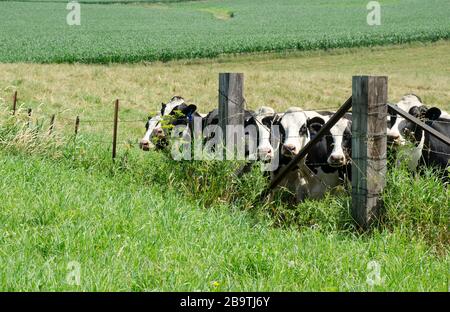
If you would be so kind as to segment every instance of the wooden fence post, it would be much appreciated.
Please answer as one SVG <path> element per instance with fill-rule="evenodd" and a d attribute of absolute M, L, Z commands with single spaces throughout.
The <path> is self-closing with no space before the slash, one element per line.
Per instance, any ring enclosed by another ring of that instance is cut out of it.
<path fill-rule="evenodd" d="M 244 73 L 219 73 L 219 107 L 218 111 L 219 115 L 219 125 L 223 133 L 223 143 L 226 148 L 226 155 L 234 154 L 234 144 L 233 147 L 226 146 L 228 133 L 227 132 L 227 125 L 244 125 L 244 98 L 243 94 L 244 82 Z M 234 134 L 229 133 L 234 136 Z"/>
<path fill-rule="evenodd" d="M 385 178 L 387 162 L 386 158 L 387 142 L 386 130 L 387 118 L 387 77 L 383 76 L 354 76 L 352 84 L 352 97 L 353 101 L 352 108 L 352 213 L 353 217 L 360 226 L 365 229 L 378 217 L 383 205 L 381 194 L 385 185 Z"/>
<path fill-rule="evenodd" d="M 114 118 L 113 135 L 113 139 L 112 156 L 113 161 L 116 157 L 116 152 L 117 138 L 118 120 L 119 103 L 119 99 L 116 99 L 115 103 L 114 112 Z"/>
<path fill-rule="evenodd" d="M 77 136 L 79 128 L 80 121 L 80 117 L 78 116 L 76 117 L 75 126 L 75 136 Z"/>
<path fill-rule="evenodd" d="M 28 118 L 27 127 L 30 127 L 32 113 L 32 109 L 30 108 L 28 108 L 27 112 Z"/>
<path fill-rule="evenodd" d="M 12 113 L 14 116 L 16 112 L 17 100 L 17 91 L 15 91 L 13 97 L 13 102 Z"/>
<path fill-rule="evenodd" d="M 54 126 L 55 116 L 55 115 L 54 113 L 51 117 L 50 121 L 49 132 L 48 131 L 49 135 L 52 134 Z"/>

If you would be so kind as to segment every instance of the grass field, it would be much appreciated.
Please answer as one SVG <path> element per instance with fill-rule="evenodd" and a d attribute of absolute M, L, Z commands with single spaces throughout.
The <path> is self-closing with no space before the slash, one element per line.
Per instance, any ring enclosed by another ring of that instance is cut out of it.
<path fill-rule="evenodd" d="M 381 25 L 374 27 L 367 24 L 367 1 L 355 0 L 336 1 L 324 0 L 315 1 L 297 0 L 259 0 L 256 7 L 253 0 L 210 0 L 175 3 L 113 4 L 81 4 L 81 26 L 67 26 L 66 21 L 67 11 L 65 2 L 22 2 L 6 1 L 0 2 L 0 62 L 40 62 L 49 63 L 70 62 L 93 63 L 132 62 L 211 57 L 226 53 L 236 53 L 266 51 L 284 51 L 288 49 L 307 50 L 381 45 L 417 41 L 434 41 L 450 37 L 450 26 L 448 22 L 449 2 L 444 0 L 397 0 L 381 1 Z"/>
<path fill-rule="evenodd" d="M 0 215 L 1 226 L 0 265 L 0 290 L 5 291 L 81 291 L 183 291 L 203 290 L 208 291 L 250 290 L 291 291 L 386 291 L 447 291 L 449 251 L 438 252 L 415 231 L 422 221 L 433 231 L 445 228 L 445 208 L 436 209 L 445 199 L 442 187 L 431 178 L 415 181 L 404 175 L 393 190 L 397 199 L 401 188 L 405 204 L 415 204 L 407 209 L 394 209 L 395 205 L 390 201 L 391 212 L 400 219 L 390 223 L 393 227 L 362 236 L 353 231 L 341 230 L 338 215 L 348 213 L 348 202 L 344 199 L 329 199 L 321 203 L 310 203 L 291 210 L 297 212 L 305 223 L 300 229 L 296 226 L 278 228 L 273 226 L 273 219 L 255 210 L 240 210 L 238 206 L 218 202 L 206 207 L 193 197 L 181 191 L 178 183 L 169 182 L 180 173 L 175 170 L 158 170 L 159 176 L 152 175 L 156 165 L 162 165 L 157 155 L 142 157 L 135 152 L 129 153 L 130 167 L 126 170 L 119 167 L 112 171 L 105 151 L 89 144 L 89 157 L 51 159 L 45 156 L 20 152 L 0 152 L 0 189 L 2 196 Z M 367 282 L 374 270 L 368 265 L 371 260 L 380 264 L 380 283 L 371 287 Z M 80 265 L 79 285 L 70 284 L 67 278 L 74 262 Z M 419 190 L 429 195 L 417 199 L 411 192 Z M 404 186 L 408 180 L 413 186 Z"/>
<path fill-rule="evenodd" d="M 24 112 L 20 112 L 17 123 L 7 115 L 13 90 L 18 89 L 22 108 L 32 107 L 36 117 L 48 123 L 47 115 L 57 111 L 72 121 L 77 113 L 86 119 L 112 119 L 112 100 L 116 97 L 122 98 L 121 119 L 142 119 L 159 107 L 159 103 L 178 93 L 197 103 L 202 112 L 217 106 L 217 73 L 223 71 L 243 71 L 246 75 L 245 93 L 250 108 L 269 104 L 281 111 L 292 104 L 306 108 L 338 106 L 350 95 L 351 76 L 360 73 L 389 75 L 389 98 L 394 101 L 407 92 L 417 93 L 427 102 L 449 110 L 450 96 L 448 91 L 450 43 L 445 41 L 431 44 L 411 44 L 402 46 L 226 57 L 210 60 L 128 65 L 78 65 L 0 64 L 0 229 L 0 290 L 142 291 L 157 290 L 197 290 L 226 291 L 230 290 L 313 291 L 447 291 L 449 278 L 449 192 L 429 171 L 424 177 L 415 177 L 401 168 L 389 171 L 385 199 L 387 210 L 382 224 L 368 233 L 360 234 L 353 227 L 349 214 L 349 197 L 344 194 L 317 202 L 311 201 L 295 206 L 280 202 L 255 204 L 254 199 L 266 182 L 257 170 L 241 180 L 232 177 L 233 163 L 187 163 L 174 161 L 162 153 L 144 153 L 136 148 L 120 146 L 118 159 L 113 166 L 110 160 L 110 145 L 94 143 L 96 139 L 110 140 L 112 126 L 108 123 L 82 124 L 76 145 L 67 133 L 73 129 L 73 123 L 59 118 L 54 137 L 24 129 Z M 130 139 L 137 140 L 143 133 L 143 123 L 120 123 L 121 142 Z M 80 266 L 79 286 L 67 281 L 75 264 Z M 374 276 L 373 260 L 380 266 L 380 280 Z M 372 286 L 366 281 L 375 279 L 376 285 Z"/>

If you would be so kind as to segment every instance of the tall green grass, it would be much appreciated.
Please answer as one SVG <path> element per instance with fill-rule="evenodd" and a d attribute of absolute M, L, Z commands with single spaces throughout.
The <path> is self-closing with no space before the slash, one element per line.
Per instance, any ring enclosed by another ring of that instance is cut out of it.
<path fill-rule="evenodd" d="M 323 201 L 310 201 L 297 205 L 288 204 L 276 198 L 274 203 L 256 201 L 267 181 L 256 165 L 248 175 L 239 178 L 234 174 L 240 164 L 232 162 L 180 162 L 172 160 L 168 153 L 160 152 L 145 153 L 134 148 L 123 150 L 116 161 L 112 163 L 109 150 L 93 143 L 82 136 L 53 138 L 53 143 L 45 131 L 37 129 L 30 136 L 23 136 L 30 130 L 11 120 L 0 122 L 0 243 L 0 290 L 83 290 L 87 291 L 122 290 L 208 290 L 217 291 L 240 290 L 387 291 L 447 291 L 449 253 L 448 246 L 448 191 L 430 172 L 417 177 L 400 167 L 389 170 L 385 197 L 386 211 L 382 222 L 364 235 L 355 230 L 349 212 L 349 198 L 345 193 L 337 197 L 328 196 Z M 380 285 L 370 286 L 367 282 L 369 261 L 377 261 L 381 267 Z M 73 261 L 79 262 L 81 269 L 80 285 L 67 284 L 68 264 Z M 12 143 L 18 137 L 31 144 Z"/>

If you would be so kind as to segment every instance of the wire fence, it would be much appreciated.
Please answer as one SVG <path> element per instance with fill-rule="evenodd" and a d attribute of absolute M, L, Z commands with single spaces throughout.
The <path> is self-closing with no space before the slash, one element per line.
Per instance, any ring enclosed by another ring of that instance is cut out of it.
<path fill-rule="evenodd" d="M 51 114 L 47 113 L 41 113 L 40 117 L 35 120 L 43 122 L 42 119 L 47 119 L 51 122 L 49 126 L 53 132 L 55 125 L 59 120 L 65 121 L 64 127 L 76 127 L 75 133 L 78 134 L 79 128 L 77 124 L 108 124 L 113 125 L 115 121 L 112 119 L 95 119 L 83 118 L 82 116 L 70 117 L 67 116 L 68 109 L 62 109 Z M 311 109 L 299 109 L 295 111 L 270 114 L 272 113 L 262 114 L 260 116 L 271 116 L 276 115 L 279 120 L 290 114 L 294 114 L 323 111 L 332 114 L 340 107 L 332 106 L 334 107 L 322 107 Z M 123 123 L 130 124 L 136 123 L 146 124 L 148 117 L 146 118 L 124 119 L 118 118 L 119 125 Z M 128 139 L 128 138 L 116 143 L 117 145 L 130 146 L 139 145 L 139 138 Z M 356 134 L 324 134 L 323 137 L 334 139 L 341 137 L 354 138 Z M 16 91 L 13 96 L 12 110 L 15 115 L 20 109 L 20 105 L 18 105 L 18 96 Z M 219 95 L 236 105 L 245 105 L 247 102 L 245 98 L 239 103 L 230 98 L 218 89 Z M 368 137 L 359 136 L 359 139 L 363 139 L 367 141 L 382 137 L 387 133 L 379 133 Z M 109 145 L 113 144 L 111 140 L 103 140 L 91 139 L 88 141 L 98 144 L 102 144 Z M 396 114 L 392 114 L 388 113 L 384 114 L 376 113 L 380 119 L 388 117 L 393 118 L 403 118 Z M 261 122 L 260 118 L 253 119 L 258 126 L 266 129 L 267 132 L 272 130 Z M 282 135 L 282 139 L 305 138 L 305 135 L 293 135 L 291 134 L 287 136 Z M 441 151 L 433 150 L 426 148 L 425 150 L 429 153 L 433 152 L 441 155 L 450 156 L 450 154 Z M 119 98 L 119 101 L 134 104 L 138 104 L 133 100 Z M 310 163 L 311 166 L 322 166 L 329 165 L 328 163 Z M 32 120 L 34 113 L 28 108 L 28 118 Z M 433 123 L 450 123 L 450 121 L 442 120 L 434 120 Z M 235 117 L 246 112 L 227 117 Z M 420 142 L 411 142 L 417 144 Z M 375 113 L 369 113 L 370 115 Z"/>
<path fill-rule="evenodd" d="M 26 117 L 27 127 L 37 126 L 43 129 L 47 119 L 48 124 L 48 133 L 51 134 L 62 127 L 66 131 L 74 131 L 75 136 L 82 134 L 94 136 L 98 136 L 98 133 L 80 131 L 80 125 L 87 124 L 107 124 L 111 125 L 111 131 L 116 120 L 110 119 L 96 119 L 84 118 L 81 116 L 74 113 L 74 117 L 69 117 L 68 113 L 71 109 L 63 109 L 56 111 L 53 113 L 41 112 L 37 115 L 31 108 L 25 109 L 23 108 L 24 104 L 19 104 L 17 91 L 13 94 L 12 115 L 18 118 L 22 117 Z M 116 145 L 127 146 L 138 146 L 139 142 L 136 138 L 132 139 L 127 138 L 116 142 Z M 145 124 L 146 118 L 139 119 L 118 119 L 116 123 L 124 123 L 129 124 L 134 123 L 138 123 L 142 124 L 142 128 Z M 113 145 L 113 140 L 97 139 L 91 137 L 88 141 L 96 144 Z M 4 101 L 5 106 L 9 105 Z M 26 112 L 26 116 L 22 113 L 22 112 Z M 130 103 L 132 101 L 125 101 Z"/>

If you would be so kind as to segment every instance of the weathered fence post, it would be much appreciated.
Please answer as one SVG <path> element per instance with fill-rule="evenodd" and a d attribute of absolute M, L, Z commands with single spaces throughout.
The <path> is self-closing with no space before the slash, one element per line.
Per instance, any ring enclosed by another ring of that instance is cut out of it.
<path fill-rule="evenodd" d="M 30 108 L 28 108 L 27 113 L 28 116 L 27 127 L 30 127 L 32 113 L 32 109 Z"/>
<path fill-rule="evenodd" d="M 79 128 L 80 120 L 79 116 L 76 117 L 75 126 L 75 136 L 77 136 Z"/>
<path fill-rule="evenodd" d="M 223 133 L 224 146 L 226 147 L 226 154 L 228 160 L 230 155 L 234 155 L 234 147 L 237 145 L 227 146 L 227 142 L 238 142 L 233 139 L 236 133 L 227 131 L 227 126 L 232 126 L 241 125 L 243 130 L 244 120 L 244 98 L 243 94 L 244 82 L 244 73 L 219 73 L 219 107 L 218 111 L 219 115 L 219 125 Z M 236 140 L 242 139 L 244 134 L 243 133 L 241 138 L 238 136 Z"/>
<path fill-rule="evenodd" d="M 48 130 L 49 135 L 52 134 L 54 126 L 55 116 L 55 115 L 54 113 L 51 117 L 50 121 L 49 132 Z"/>
<path fill-rule="evenodd" d="M 13 97 L 13 102 L 12 113 L 14 116 L 16 112 L 17 100 L 17 91 L 15 91 Z"/>
<path fill-rule="evenodd" d="M 113 161 L 116 157 L 116 152 L 117 138 L 118 120 L 119 103 L 119 99 L 116 99 L 115 103 L 114 112 L 114 118 L 113 133 L 113 137 L 112 156 Z"/>
<path fill-rule="evenodd" d="M 383 76 L 354 76 L 352 84 L 352 200 L 352 213 L 353 217 L 362 228 L 366 228 L 378 217 L 383 205 L 381 196 L 385 185 L 385 178 L 387 162 L 386 158 L 387 140 L 386 134 L 387 114 L 387 77 Z"/>

